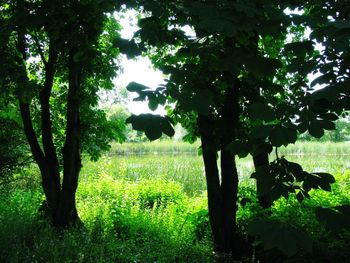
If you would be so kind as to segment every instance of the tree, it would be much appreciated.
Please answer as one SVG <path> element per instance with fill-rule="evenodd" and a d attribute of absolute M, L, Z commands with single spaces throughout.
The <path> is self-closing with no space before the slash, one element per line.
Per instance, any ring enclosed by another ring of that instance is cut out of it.
<path fill-rule="evenodd" d="M 275 148 L 295 142 L 302 125 L 293 120 L 298 116 L 307 84 L 307 74 L 315 68 L 315 64 L 311 63 L 314 55 L 313 43 L 296 37 L 292 43 L 287 43 L 287 36 L 293 26 L 292 16 L 287 15 L 284 11 L 287 7 L 294 9 L 298 3 L 280 2 L 263 2 L 257 1 L 248 3 L 207 1 L 181 1 L 139 2 L 152 14 L 140 20 L 139 24 L 141 28 L 137 35 L 148 50 L 148 54 L 156 66 L 169 76 L 166 84 L 153 91 L 144 86 L 132 82 L 128 87 L 129 91 L 139 92 L 139 99 L 148 99 L 150 108 L 154 109 L 167 101 L 174 104 L 174 108 L 168 107 L 171 120 L 147 115 L 141 116 L 132 116 L 129 120 L 137 130 L 143 130 L 150 139 L 159 138 L 162 133 L 171 134 L 164 123 L 179 122 L 191 131 L 189 139 L 200 137 L 207 182 L 209 216 L 214 240 L 214 249 L 218 252 L 230 253 L 239 258 L 243 246 L 235 223 L 237 206 L 238 176 L 234 156 L 244 156 L 250 153 L 254 156 L 256 168 L 257 190 L 261 203 L 267 207 L 280 196 L 287 196 L 291 192 L 297 192 L 297 196 L 300 201 L 307 196 L 311 188 L 329 189 L 334 179 L 330 174 L 308 174 L 298 165 L 278 156 L 274 162 L 269 163 L 267 155 Z M 185 35 L 181 28 L 189 23 L 196 35 L 195 39 Z M 318 128 L 322 130 L 330 126 L 325 117 L 317 113 L 312 118 L 322 117 L 323 122 L 317 122 Z M 218 153 L 220 153 L 220 174 L 217 163 Z M 307 123 L 306 128 L 313 130 L 315 125 Z M 159 120 L 151 125 L 150 120 Z M 301 61 L 305 66 L 299 68 Z M 298 33 L 304 30 L 296 28 Z"/>
<path fill-rule="evenodd" d="M 75 196 L 81 164 L 81 140 L 97 132 L 92 129 L 80 130 L 84 123 L 89 123 L 88 119 L 95 115 L 98 98 L 96 93 L 99 88 L 112 88 L 111 79 L 115 76 L 114 61 L 119 52 L 115 42 L 119 36 L 117 32 L 118 26 L 112 16 L 107 14 L 114 11 L 118 7 L 114 1 L 32 1 L 19 0 L 17 1 L 2 1 L 1 30 L 1 54 L 10 70 L 1 73 L 3 87 L 17 94 L 24 131 L 34 159 L 39 167 L 48 210 L 55 226 L 66 226 L 79 222 L 79 218 L 75 206 Z M 104 145 L 111 135 L 101 134 L 101 139 L 94 144 Z M 33 122 L 33 109 L 39 112 L 38 123 Z M 105 124 L 106 117 L 101 113 L 99 118 L 93 119 L 101 121 L 100 125 Z M 62 161 L 57 150 L 62 148 Z M 63 145 L 60 145 L 60 138 L 64 134 Z M 63 169 L 63 179 L 61 183 L 61 169 Z M 66 110 L 63 119 L 61 114 Z M 63 102 L 57 105 L 57 101 Z M 60 119 L 54 118 L 60 115 Z"/>

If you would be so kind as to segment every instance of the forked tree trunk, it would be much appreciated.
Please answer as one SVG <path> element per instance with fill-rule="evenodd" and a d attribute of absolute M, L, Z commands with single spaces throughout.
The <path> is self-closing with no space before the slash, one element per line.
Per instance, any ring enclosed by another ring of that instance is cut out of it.
<path fill-rule="evenodd" d="M 61 195 L 58 214 L 55 223 L 57 226 L 64 227 L 80 222 L 76 207 L 76 201 L 75 196 L 78 184 L 78 179 L 81 167 L 80 144 L 80 88 L 81 82 L 80 78 L 81 72 L 80 65 L 74 61 L 74 52 L 71 52 L 69 59 L 69 86 L 67 102 L 67 116 L 66 139 L 63 151 L 64 170 Z"/>
<path fill-rule="evenodd" d="M 32 153 L 41 173 L 42 184 L 46 199 L 46 211 L 53 221 L 54 225 L 61 227 L 65 227 L 80 221 L 76 210 L 75 197 L 81 165 L 79 131 L 80 127 L 79 104 L 80 80 L 81 69 L 77 63 L 73 59 L 74 53 L 70 55 L 69 66 L 69 86 L 67 108 L 67 119 L 66 138 L 63 155 L 64 161 L 64 167 L 63 181 L 61 190 L 59 162 L 53 140 L 52 125 L 49 100 L 51 95 L 55 72 L 54 66 L 58 57 L 53 44 L 50 40 L 49 49 L 49 57 L 48 61 L 44 61 L 44 55 L 42 58 L 45 65 L 45 79 L 44 86 L 40 93 L 41 118 L 42 134 L 42 149 L 38 141 L 33 125 L 30 110 L 30 100 L 19 96 L 19 100 L 20 112 L 23 122 L 24 131 Z M 25 46 L 26 46 L 25 31 L 23 26 L 18 26 L 17 31 L 18 35 L 17 50 L 23 55 L 23 61 L 27 60 Z M 18 84 L 20 89 L 25 89 L 29 82 L 25 66 L 22 69 L 22 77 Z M 23 10 L 23 1 L 17 0 L 17 7 L 20 14 Z"/>
<path fill-rule="evenodd" d="M 42 133 L 44 152 L 41 148 L 39 143 L 32 123 L 32 119 L 30 109 L 31 98 L 24 98 L 19 95 L 18 99 L 19 101 L 20 112 L 23 124 L 24 132 L 34 158 L 39 168 L 41 174 L 42 184 L 46 199 L 46 204 L 51 215 L 52 216 L 57 207 L 60 189 L 59 174 L 59 166 L 52 137 L 52 130 L 51 126 L 49 100 L 54 78 L 54 65 L 56 58 L 56 54 L 50 51 L 49 60 L 45 66 L 45 72 L 46 74 L 44 87 L 40 94 Z M 21 25 L 18 25 L 17 32 L 17 50 L 22 55 L 22 59 L 21 63 L 27 59 L 26 50 L 25 28 Z M 24 91 L 27 87 L 29 81 L 27 75 L 25 64 L 21 70 L 22 77 L 18 83 L 19 87 L 18 88 Z M 18 13 L 23 12 L 23 1 L 19 0 L 17 2 Z"/>
<path fill-rule="evenodd" d="M 230 88 L 226 91 L 226 100 L 223 106 L 220 123 L 226 130 L 215 134 L 214 130 L 216 126 L 213 120 L 210 116 L 199 115 L 197 122 L 201 136 L 203 158 L 207 185 L 208 203 L 209 218 L 214 242 L 214 248 L 216 252 L 222 253 L 232 253 L 233 257 L 239 258 L 241 254 L 241 241 L 238 234 L 236 224 L 237 199 L 238 191 L 238 174 L 234 156 L 227 146 L 233 140 L 238 120 L 238 97 L 239 83 L 234 82 Z M 220 153 L 221 178 L 218 170 L 217 157 L 218 149 Z M 215 137 L 220 133 L 220 138 Z"/>
<path fill-rule="evenodd" d="M 43 181 L 43 188 L 46 190 L 44 191 L 49 193 L 51 197 L 51 201 L 47 203 L 50 212 L 55 219 L 60 197 L 60 192 L 61 188 L 60 183 L 60 176 L 59 163 L 57 155 L 55 146 L 53 140 L 52 125 L 50 109 L 50 98 L 52 90 L 54 80 L 55 70 L 54 66 L 56 62 L 57 58 L 57 53 L 55 50 L 54 45 L 52 41 L 50 41 L 49 48 L 49 58 L 47 62 L 45 60 L 45 80 L 43 89 L 40 93 L 40 97 L 42 130 L 42 142 L 43 148 L 45 155 L 46 161 L 49 168 L 48 175 L 48 180 Z"/>
<path fill-rule="evenodd" d="M 209 220 L 212 232 L 213 239 L 214 243 L 214 250 L 222 252 L 229 252 L 227 248 L 228 248 L 227 241 L 225 238 L 226 235 L 223 223 L 222 192 L 221 194 L 220 180 L 218 168 L 217 163 L 217 152 L 215 146 L 215 139 L 213 133 L 210 129 L 212 123 L 211 122 L 210 118 L 203 116 L 198 116 L 198 124 L 200 128 L 201 132 L 201 136 L 202 154 L 204 163 L 207 189 L 208 202 Z"/>
<path fill-rule="evenodd" d="M 201 139 L 207 187 L 208 203 L 209 219 L 213 237 L 215 251 L 221 253 L 231 253 L 235 255 L 240 255 L 240 241 L 237 234 L 236 221 L 238 182 L 238 175 L 235 163 L 234 157 L 230 151 L 223 149 L 221 151 L 221 181 L 217 164 L 217 152 L 212 144 L 215 139 L 212 134 L 202 134 Z"/>

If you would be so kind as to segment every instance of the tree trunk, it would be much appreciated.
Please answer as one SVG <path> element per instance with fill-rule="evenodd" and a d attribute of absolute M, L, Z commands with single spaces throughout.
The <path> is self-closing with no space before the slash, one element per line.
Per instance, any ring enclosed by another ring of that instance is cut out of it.
<path fill-rule="evenodd" d="M 80 222 L 76 207 L 76 201 L 75 196 L 77 188 L 79 175 L 81 167 L 80 144 L 80 101 L 79 97 L 80 93 L 80 76 L 81 74 L 80 65 L 73 60 L 74 52 L 71 52 L 69 59 L 69 86 L 67 102 L 67 117 L 66 138 L 63 153 L 64 169 L 62 186 L 61 197 L 59 208 L 59 212 L 55 222 L 58 227 L 65 227 Z"/>
<path fill-rule="evenodd" d="M 52 41 L 50 41 L 49 48 L 49 59 L 46 63 L 44 60 L 45 68 L 45 81 L 44 86 L 40 94 L 41 115 L 42 131 L 42 142 L 47 164 L 49 168 L 48 180 L 42 185 L 46 192 L 49 192 L 52 200 L 47 204 L 52 217 L 55 218 L 57 213 L 60 196 L 61 187 L 60 184 L 60 176 L 59 163 L 54 142 L 53 143 L 52 125 L 50 109 L 50 98 L 53 85 L 55 71 L 54 66 L 57 58 L 57 54 L 54 48 Z"/>
<path fill-rule="evenodd" d="M 237 234 L 236 219 L 237 204 L 238 186 L 238 174 L 235 162 L 234 156 L 229 150 L 223 149 L 221 151 L 221 183 L 223 219 L 223 224 L 226 242 L 226 246 L 225 250 L 233 252 L 235 255 L 239 255 L 240 253 L 239 239 Z"/>
<path fill-rule="evenodd" d="M 223 224 L 222 201 L 222 197 L 220 185 L 220 181 L 218 168 L 217 163 L 217 151 L 214 143 L 215 139 L 213 133 L 211 129 L 211 121 L 209 117 L 203 116 L 199 116 L 197 122 L 201 131 L 201 136 L 202 154 L 205 168 L 205 172 L 207 188 L 208 204 L 209 220 L 212 232 L 213 239 L 214 243 L 214 251 L 227 252 L 227 248 Z"/>
<path fill-rule="evenodd" d="M 221 125 L 226 128 L 222 131 L 221 144 L 221 183 L 223 215 L 224 232 L 226 235 L 227 245 L 232 254 L 235 258 L 239 258 L 241 255 L 241 242 L 237 230 L 236 221 L 236 217 L 238 193 L 238 174 L 235 161 L 235 155 L 228 149 L 228 145 L 235 140 L 235 136 L 238 123 L 239 111 L 238 99 L 239 97 L 239 80 L 234 78 L 227 72 L 225 75 L 226 80 L 229 85 L 225 93 L 225 99 L 221 113 Z"/>
<path fill-rule="evenodd" d="M 59 189 L 59 179 L 58 180 L 58 189 L 57 184 L 53 184 L 52 179 L 53 174 L 59 178 L 59 171 L 58 169 L 53 169 L 53 166 L 47 160 L 47 156 L 45 156 L 47 148 L 47 144 L 50 139 L 47 135 L 46 130 L 48 120 L 50 124 L 49 100 L 52 84 L 54 72 L 52 68 L 49 73 L 49 76 L 52 76 L 52 81 L 47 81 L 47 75 L 45 82 L 45 89 L 51 88 L 50 89 L 49 93 L 46 92 L 45 97 L 41 98 L 40 102 L 45 104 L 41 107 L 46 112 L 42 113 L 43 139 L 43 145 L 45 150 L 45 154 L 39 144 L 32 122 L 30 110 L 30 103 L 29 98 L 24 98 L 19 95 L 18 97 L 21 117 L 22 119 L 24 131 L 33 156 L 40 170 L 42 180 L 42 184 L 46 199 L 47 205 L 51 211 L 54 211 L 57 205 Z M 17 29 L 17 50 L 22 56 L 22 60 L 18 64 L 23 64 L 27 58 L 26 51 L 25 29 L 20 24 Z M 25 90 L 28 83 L 27 70 L 26 72 L 25 64 L 21 70 L 22 77 L 18 83 L 20 90 Z M 23 1 L 18 1 L 17 4 L 18 11 L 20 14 L 23 10 Z M 51 136 L 51 143 L 52 141 L 52 134 Z"/>
<path fill-rule="evenodd" d="M 256 171 L 269 165 L 268 153 L 261 153 L 254 156 L 253 155 L 253 160 L 255 168 L 255 172 Z M 261 181 L 259 180 L 256 181 L 257 192 L 257 196 L 259 204 L 264 208 L 268 208 L 271 207 L 272 203 L 270 197 L 266 195 L 262 195 L 258 193 L 262 192 L 260 191 L 261 187 Z"/>
<path fill-rule="evenodd" d="M 217 254 L 232 254 L 236 258 L 240 258 L 241 254 L 241 240 L 237 231 L 236 222 L 237 201 L 238 189 L 238 174 L 235 162 L 234 154 L 227 148 L 228 144 L 234 140 L 237 126 L 239 113 L 238 96 L 240 85 L 238 78 L 231 78 L 230 74 L 225 75 L 230 87 L 226 90 L 225 99 L 221 111 L 221 117 L 217 123 L 209 116 L 199 115 L 197 121 L 201 138 L 204 165 L 207 185 L 208 203 L 209 218 L 214 242 L 214 249 Z M 221 152 L 221 181 L 218 169 L 216 156 L 219 149 Z M 220 127 L 216 126 L 220 123 Z"/>

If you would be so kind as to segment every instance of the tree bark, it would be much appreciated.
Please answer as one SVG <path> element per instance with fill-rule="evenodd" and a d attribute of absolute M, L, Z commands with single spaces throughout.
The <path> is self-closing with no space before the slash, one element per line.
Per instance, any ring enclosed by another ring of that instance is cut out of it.
<path fill-rule="evenodd" d="M 30 101 L 25 101 L 29 98 L 23 98 L 19 95 L 18 97 L 20 110 L 20 114 L 22 119 L 24 131 L 34 159 L 38 165 L 41 175 L 42 180 L 42 184 L 46 199 L 48 207 L 53 207 L 57 203 L 57 199 L 56 192 L 51 190 L 51 168 L 49 164 L 43 151 L 40 146 L 33 126 L 30 109 Z M 17 32 L 17 48 L 18 52 L 22 55 L 22 61 L 19 63 L 21 64 L 25 62 L 27 58 L 26 51 L 26 47 L 25 30 L 22 25 L 18 25 Z M 28 84 L 28 79 L 26 69 L 24 64 L 21 70 L 21 79 L 18 81 L 19 89 L 24 90 Z M 17 3 L 17 7 L 19 14 L 24 11 L 23 2 L 19 0 Z M 45 146 L 45 142 L 43 142 L 44 148 Z"/>
<path fill-rule="evenodd" d="M 63 155 L 64 169 L 62 186 L 61 197 L 59 208 L 59 212 L 55 222 L 57 226 L 64 227 L 74 224 L 80 221 L 76 208 L 76 203 L 75 196 L 77 188 L 79 175 L 81 167 L 80 144 L 80 98 L 79 100 L 81 82 L 80 78 L 81 72 L 80 66 L 73 58 L 75 53 L 72 51 L 69 56 L 69 63 L 68 67 L 69 71 L 69 86 L 67 102 L 67 117 L 66 138 L 63 150 Z"/>
<path fill-rule="evenodd" d="M 261 153 L 254 156 L 253 157 L 254 166 L 256 171 L 269 165 L 268 153 Z M 256 180 L 257 194 L 258 201 L 260 205 L 264 208 L 268 208 L 271 207 L 272 204 L 271 199 L 269 196 L 260 194 L 261 185 L 261 181 L 260 180 Z"/>
<path fill-rule="evenodd" d="M 229 150 L 221 149 L 221 184 L 222 200 L 223 224 L 226 242 L 225 252 L 232 252 L 235 254 L 239 254 L 239 241 L 237 236 L 236 217 L 237 205 L 238 183 L 238 175 L 233 154 Z"/>
<path fill-rule="evenodd" d="M 24 131 L 32 152 L 34 158 L 40 169 L 43 189 L 46 197 L 48 211 L 53 220 L 54 225 L 61 227 L 65 227 L 80 221 L 76 210 L 75 197 L 78 182 L 78 178 L 81 167 L 80 146 L 80 101 L 79 97 L 81 81 L 81 66 L 73 59 L 76 52 L 72 51 L 69 55 L 68 70 L 69 86 L 67 102 L 67 116 L 66 139 L 63 151 L 63 169 L 64 167 L 62 189 L 60 179 L 60 167 L 53 139 L 52 124 L 50 108 L 50 98 L 54 81 L 55 71 L 55 66 L 58 54 L 53 43 L 50 39 L 49 48 L 49 57 L 47 62 L 41 50 L 39 52 L 45 66 L 45 79 L 44 86 L 39 95 L 41 109 L 42 143 L 43 149 L 41 148 L 33 126 L 30 110 L 30 99 L 18 95 L 21 116 L 23 121 Z M 19 88 L 24 91 L 29 82 L 26 69 L 24 64 L 26 60 L 26 46 L 25 29 L 24 25 L 19 24 L 17 30 L 18 36 L 17 49 L 22 56 L 20 63 L 23 63 L 21 75 L 18 81 Z M 17 0 L 17 7 L 18 17 L 22 17 L 24 10 L 24 4 L 23 0 Z"/>
<path fill-rule="evenodd" d="M 237 230 L 236 221 L 236 217 L 238 193 L 238 173 L 235 161 L 235 155 L 228 149 L 228 145 L 235 140 L 235 136 L 239 117 L 239 106 L 238 101 L 239 97 L 240 83 L 238 79 L 232 77 L 230 73 L 226 73 L 225 77 L 228 84 L 228 87 L 225 93 L 225 98 L 221 114 L 222 126 L 226 128 L 222 131 L 221 146 L 221 185 L 223 205 L 222 203 L 223 211 L 223 222 L 226 235 L 227 245 L 229 250 L 232 251 L 233 256 L 239 258 L 241 253 L 240 239 Z"/>
<path fill-rule="evenodd" d="M 220 181 L 218 168 L 217 163 L 217 151 L 214 142 L 215 140 L 213 132 L 211 129 L 212 122 L 209 117 L 205 116 L 199 116 L 197 122 L 201 131 L 201 136 L 202 154 L 205 168 L 205 172 L 207 188 L 208 204 L 209 220 L 212 232 L 214 244 L 214 251 L 226 252 L 226 243 L 224 230 L 223 225 L 222 200 L 222 196 L 220 186 Z"/>
<path fill-rule="evenodd" d="M 197 121 L 201 137 L 203 157 L 207 185 L 208 203 L 209 218 L 214 242 L 214 250 L 218 253 L 232 254 L 234 257 L 239 258 L 241 254 L 241 241 L 238 234 L 236 224 L 237 199 L 238 191 L 238 175 L 234 155 L 227 147 L 230 142 L 234 140 L 235 132 L 238 121 L 238 114 L 239 110 L 238 101 L 239 81 L 237 80 L 228 82 L 232 84 L 227 90 L 225 96 L 225 101 L 223 105 L 219 122 L 224 129 L 216 129 L 217 133 L 215 133 L 215 124 L 213 120 L 210 116 L 199 115 Z M 216 156 L 219 149 L 221 152 L 220 160 L 221 170 L 221 181 L 218 169 Z"/>
<path fill-rule="evenodd" d="M 55 218 L 57 211 L 60 198 L 60 193 L 61 189 L 60 182 L 60 176 L 59 163 L 54 142 L 53 143 L 52 125 L 50 109 L 50 98 L 52 90 L 54 80 L 55 70 L 54 66 L 57 58 L 57 54 L 54 48 L 52 41 L 50 41 L 49 48 L 49 58 L 47 62 L 44 62 L 45 66 L 45 79 L 44 86 L 40 94 L 41 115 L 42 131 L 42 142 L 47 164 L 49 166 L 48 179 L 43 185 L 45 191 L 49 192 L 51 197 L 52 201 L 48 202 L 48 207 L 51 213 L 53 218 Z"/>

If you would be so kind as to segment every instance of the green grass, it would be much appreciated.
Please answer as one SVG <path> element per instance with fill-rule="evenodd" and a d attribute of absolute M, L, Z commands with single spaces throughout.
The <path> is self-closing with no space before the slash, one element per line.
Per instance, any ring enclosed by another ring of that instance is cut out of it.
<path fill-rule="evenodd" d="M 43 198 L 36 168 L 30 168 L 24 175 L 23 179 L 0 190 L 0 262 L 212 262 L 212 247 L 207 215 L 204 171 L 201 157 L 196 154 L 196 146 L 191 146 L 195 151 L 188 151 L 187 145 L 179 144 L 169 146 L 163 142 L 140 146 L 149 149 L 147 154 L 135 154 L 137 150 L 119 155 L 112 151 L 97 162 L 91 162 L 85 157 L 77 194 L 77 208 L 85 227 L 78 229 L 71 229 L 59 236 L 38 213 Z M 327 262 L 327 259 L 339 262 L 350 256 L 346 249 L 350 240 L 350 236 L 329 233 L 315 218 L 315 206 L 329 207 L 344 204 L 350 204 L 350 156 L 323 155 L 320 150 L 317 154 L 298 156 L 292 154 L 301 150 L 292 150 L 280 154 L 286 154 L 287 159 L 300 162 L 307 171 L 325 171 L 333 173 L 338 181 L 332 186 L 333 192 L 312 191 L 311 199 L 299 204 L 293 195 L 288 199 L 282 198 L 273 205 L 270 217 L 298 226 L 310 235 L 314 244 L 314 253 L 297 255 L 289 262 Z M 255 201 L 254 181 L 249 177 L 253 170 L 251 158 L 237 159 L 240 178 L 240 200 L 247 197 L 249 201 L 245 206 L 239 206 L 238 217 L 240 228 L 244 233 L 248 223 L 254 218 L 264 216 Z M 328 147 L 326 152 L 345 152 L 334 147 L 346 148 L 343 143 Z M 269 256 L 274 253 L 261 251 L 258 246 L 257 252 Z M 318 149 L 322 145 L 311 143 L 310 148 Z M 175 154 L 166 152 L 173 147 L 177 149 Z M 307 143 L 299 146 L 307 148 Z M 281 258 L 276 262 L 284 262 Z M 120 147 L 130 147 L 128 144 Z"/>

